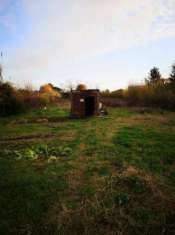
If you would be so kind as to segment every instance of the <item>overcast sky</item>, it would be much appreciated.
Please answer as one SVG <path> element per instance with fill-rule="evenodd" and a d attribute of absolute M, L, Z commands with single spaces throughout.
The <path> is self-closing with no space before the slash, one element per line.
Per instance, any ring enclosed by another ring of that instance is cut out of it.
<path fill-rule="evenodd" d="M 58 86 L 63 86 L 69 83 L 86 83 L 89 88 L 97 88 L 104 89 L 108 88 L 112 90 L 125 87 L 131 83 L 141 82 L 147 75 L 151 67 L 155 66 L 159 67 L 161 72 L 164 77 L 168 76 L 170 65 L 175 61 L 175 0 L 0 0 L 0 49 L 3 53 L 3 62 L 5 78 L 19 85 L 31 82 L 37 89 L 41 84 L 48 83 L 52 83 Z"/>

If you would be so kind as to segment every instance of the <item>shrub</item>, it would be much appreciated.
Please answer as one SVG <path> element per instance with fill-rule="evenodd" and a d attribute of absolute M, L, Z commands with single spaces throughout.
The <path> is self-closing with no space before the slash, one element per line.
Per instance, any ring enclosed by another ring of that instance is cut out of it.
<path fill-rule="evenodd" d="M 58 100 L 61 96 L 61 89 L 53 86 L 52 84 L 48 84 L 41 86 L 39 92 L 40 99 L 41 98 L 47 103 L 45 104 L 53 103 Z"/>
<path fill-rule="evenodd" d="M 18 97 L 25 103 L 25 105 L 28 109 L 33 108 L 43 107 L 46 106 L 47 102 L 47 100 L 43 97 L 41 96 L 39 92 L 30 90 L 28 89 L 19 89 L 17 93 Z"/>
<path fill-rule="evenodd" d="M 11 84 L 7 83 L 1 83 L 0 86 L 0 116 L 6 116 L 23 112 L 25 111 L 25 106 L 23 100 L 20 99 L 17 95 L 17 91 L 13 88 Z"/>

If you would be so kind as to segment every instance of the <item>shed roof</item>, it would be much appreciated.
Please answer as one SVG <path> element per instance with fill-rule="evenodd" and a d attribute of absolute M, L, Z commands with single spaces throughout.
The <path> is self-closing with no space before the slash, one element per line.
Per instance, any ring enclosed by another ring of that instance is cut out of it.
<path fill-rule="evenodd" d="M 85 90 L 72 90 L 72 93 L 84 93 L 95 92 L 99 92 L 99 89 L 87 89 Z"/>

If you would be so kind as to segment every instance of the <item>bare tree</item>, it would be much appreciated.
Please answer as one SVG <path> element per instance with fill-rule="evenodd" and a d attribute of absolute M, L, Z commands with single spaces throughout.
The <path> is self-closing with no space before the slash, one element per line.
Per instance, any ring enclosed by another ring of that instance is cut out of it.
<path fill-rule="evenodd" d="M 26 82 L 24 85 L 24 89 L 29 91 L 32 92 L 34 91 L 34 88 L 32 83 L 30 82 Z"/>
<path fill-rule="evenodd" d="M 76 86 L 72 81 L 68 80 L 68 82 L 67 80 L 64 86 L 65 88 L 68 92 L 72 92 L 72 89 L 73 91 L 76 87 Z"/>

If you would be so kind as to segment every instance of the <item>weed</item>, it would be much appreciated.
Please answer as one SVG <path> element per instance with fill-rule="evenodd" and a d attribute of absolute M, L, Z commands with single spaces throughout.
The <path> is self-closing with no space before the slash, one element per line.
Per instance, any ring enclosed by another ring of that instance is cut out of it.
<path fill-rule="evenodd" d="M 126 188 L 132 192 L 136 194 L 139 194 L 147 192 L 149 190 L 145 182 L 137 176 L 135 175 L 130 175 L 132 176 L 128 176 L 122 177 L 120 178 L 118 183 L 121 185 L 123 185 L 124 188 Z"/>
<path fill-rule="evenodd" d="M 65 147 L 59 146 L 61 147 L 52 147 L 49 151 L 49 153 L 55 156 L 68 156 L 72 155 L 72 149 L 69 147 Z"/>
<path fill-rule="evenodd" d="M 121 193 L 117 194 L 114 198 L 114 202 L 117 203 L 118 203 L 119 206 L 124 206 L 128 204 L 129 200 L 129 195 L 126 193 Z"/>
<path fill-rule="evenodd" d="M 98 168 L 98 174 L 101 176 L 105 176 L 109 175 L 109 170 L 106 166 L 102 166 L 102 168 L 101 166 L 99 170 Z"/>
<path fill-rule="evenodd" d="M 116 168 L 115 169 L 119 171 L 123 171 L 124 167 L 124 161 L 120 155 L 116 156 L 113 156 L 109 158 L 108 159 L 112 166 Z"/>
<path fill-rule="evenodd" d="M 86 185 L 84 186 L 83 186 L 80 188 L 79 189 L 78 194 L 82 197 L 90 197 L 94 195 L 95 194 L 95 190 L 92 186 Z"/>
<path fill-rule="evenodd" d="M 45 144 L 41 144 L 37 146 L 36 151 L 39 155 L 42 155 L 48 157 L 49 155 L 49 149 L 47 145 Z"/>
<path fill-rule="evenodd" d="M 98 169 L 96 166 L 88 166 L 84 172 L 84 174 L 86 177 L 90 177 L 94 175 L 96 171 L 97 173 Z"/>

